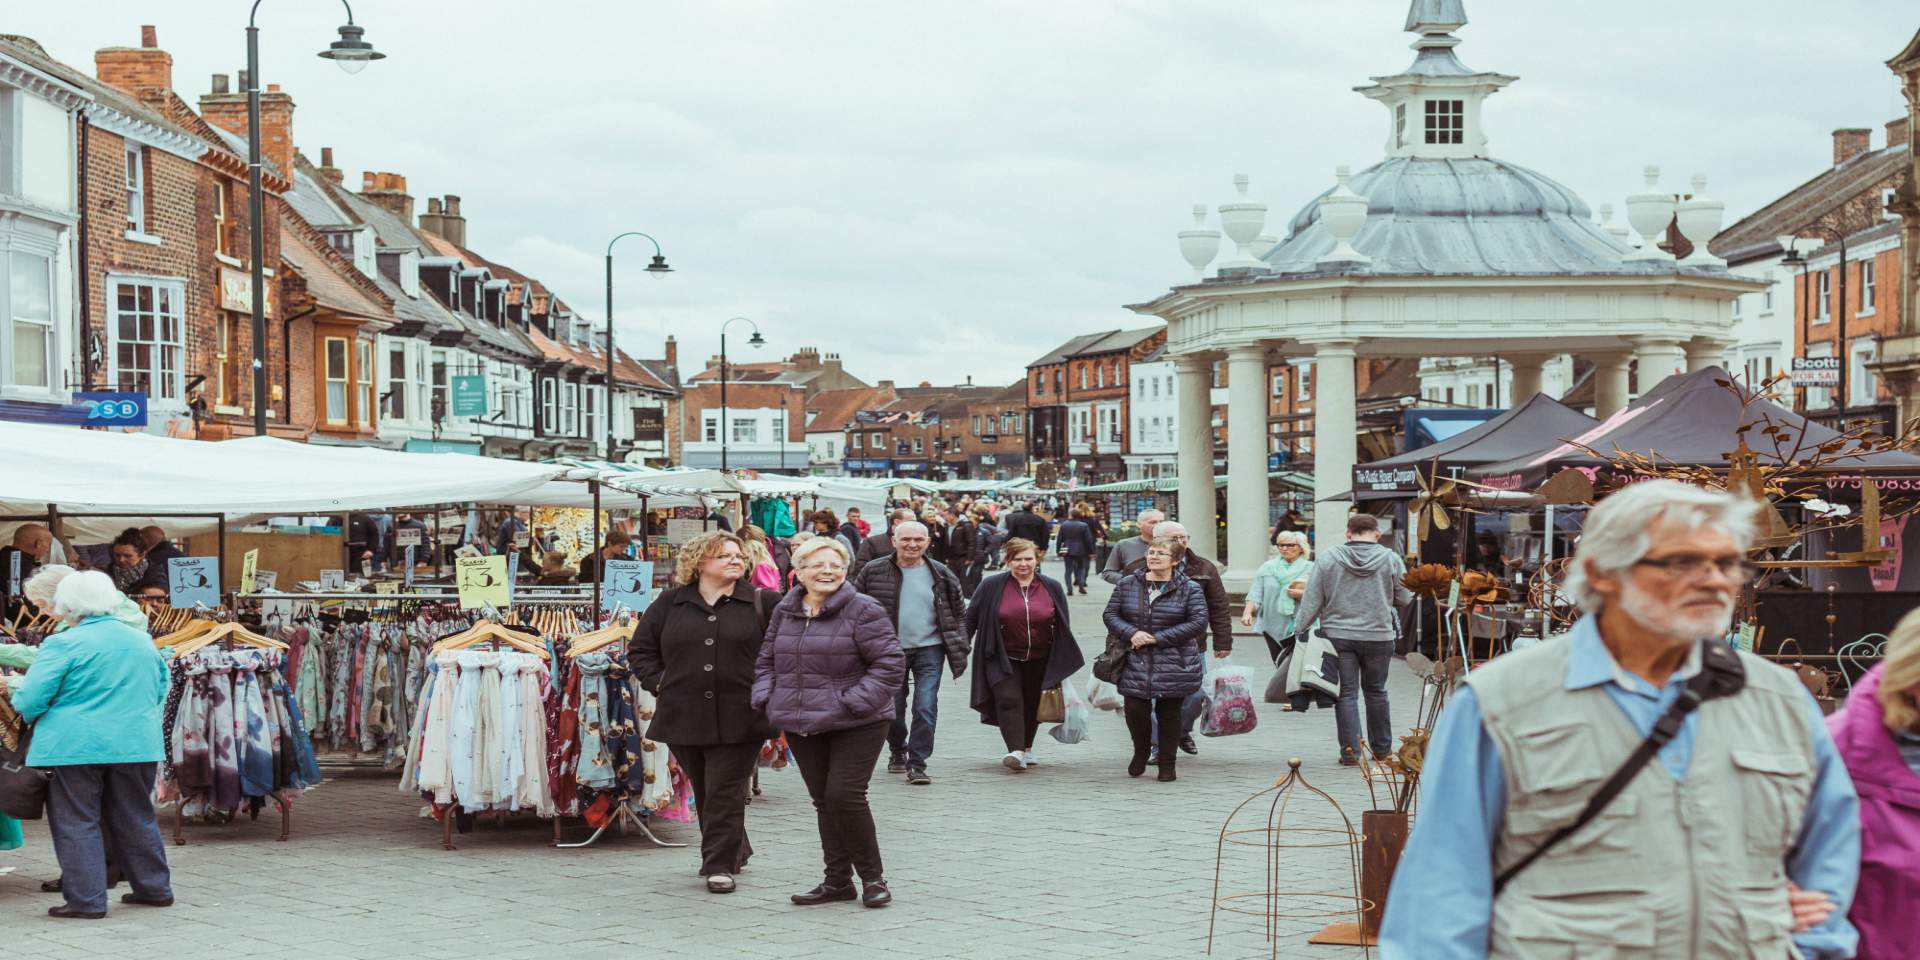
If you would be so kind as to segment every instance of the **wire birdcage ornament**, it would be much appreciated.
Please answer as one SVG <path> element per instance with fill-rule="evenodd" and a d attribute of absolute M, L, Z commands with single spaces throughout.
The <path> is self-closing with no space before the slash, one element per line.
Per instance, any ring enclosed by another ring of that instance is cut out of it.
<path fill-rule="evenodd" d="M 1210 912 L 1207 953 L 1211 955 L 1220 911 L 1262 917 L 1271 957 L 1277 958 L 1282 921 L 1336 919 L 1351 916 L 1356 927 L 1371 904 L 1360 896 L 1360 866 L 1357 852 L 1363 839 L 1336 799 L 1307 781 L 1301 771 L 1301 758 L 1288 759 L 1288 772 L 1275 783 L 1242 801 L 1229 815 L 1219 834 L 1212 905 Z M 1343 890 L 1293 890 L 1281 888 L 1282 870 L 1299 864 L 1283 864 L 1288 851 L 1336 850 L 1345 849 L 1351 886 Z M 1263 890 L 1222 894 L 1222 879 L 1228 845 L 1264 848 Z M 1285 826 L 1285 818 L 1297 792 L 1303 790 L 1323 801 L 1332 813 L 1323 826 Z M 1256 808 L 1263 800 L 1267 809 L 1263 824 L 1236 829 L 1234 820 L 1251 805 Z M 1300 904 L 1298 911 L 1288 908 L 1289 901 Z"/>

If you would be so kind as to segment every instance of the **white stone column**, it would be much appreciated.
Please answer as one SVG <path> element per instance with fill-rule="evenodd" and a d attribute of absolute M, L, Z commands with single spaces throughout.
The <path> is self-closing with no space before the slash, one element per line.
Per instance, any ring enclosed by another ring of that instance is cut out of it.
<path fill-rule="evenodd" d="M 1353 468 L 1357 458 L 1356 340 L 1336 340 L 1314 343 L 1314 432 L 1315 544 L 1322 549 L 1345 542 L 1347 508 L 1343 502 L 1321 503 L 1320 499 L 1351 489 Z"/>
<path fill-rule="evenodd" d="M 1629 353 L 1598 354 L 1594 358 L 1596 367 L 1593 373 L 1595 418 L 1603 420 L 1627 406 L 1629 391 Z"/>
<path fill-rule="evenodd" d="M 1635 341 L 1635 352 L 1637 363 L 1638 394 L 1644 395 L 1669 376 L 1687 370 L 1687 354 L 1680 340 L 1672 338 L 1640 338 Z"/>
<path fill-rule="evenodd" d="M 1518 355 L 1503 358 L 1511 367 L 1511 381 L 1510 406 L 1521 406 L 1534 395 L 1542 391 L 1544 368 L 1549 358 L 1545 355 Z"/>
<path fill-rule="evenodd" d="M 1268 486 L 1267 481 L 1268 421 L 1266 348 L 1262 344 L 1233 347 L 1227 354 L 1228 404 L 1228 498 L 1227 519 L 1228 565 L 1223 574 L 1223 585 L 1231 592 L 1244 594 L 1267 555 Z"/>
<path fill-rule="evenodd" d="M 1211 361 L 1202 356 L 1182 355 L 1175 358 L 1178 430 L 1177 468 L 1179 481 L 1176 519 L 1189 530 L 1189 548 L 1210 559 L 1217 556 L 1215 531 L 1217 520 L 1213 479 L 1210 391 L 1211 387 Z"/>
<path fill-rule="evenodd" d="M 1685 347 L 1686 369 L 1689 373 L 1698 371 L 1707 367 L 1719 365 L 1725 363 L 1725 352 L 1728 345 L 1727 341 L 1703 338 L 1697 338 L 1687 342 Z"/>

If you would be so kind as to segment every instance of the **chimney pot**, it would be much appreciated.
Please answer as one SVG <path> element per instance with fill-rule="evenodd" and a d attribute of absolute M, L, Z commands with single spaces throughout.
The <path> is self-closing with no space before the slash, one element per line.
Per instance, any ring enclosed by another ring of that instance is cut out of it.
<path fill-rule="evenodd" d="M 321 152 L 322 161 L 321 166 L 329 168 L 333 166 L 333 152 L 331 147 L 322 147 Z"/>
<path fill-rule="evenodd" d="M 157 31 L 155 25 L 143 25 L 141 28 L 141 47 L 149 49 L 157 49 Z"/>
<path fill-rule="evenodd" d="M 238 85 L 238 92 L 245 92 L 251 89 L 250 84 L 249 72 L 243 69 L 237 71 Z"/>
<path fill-rule="evenodd" d="M 1833 131 L 1833 164 L 1838 166 L 1868 151 L 1870 147 L 1870 130 L 1866 128 L 1841 128 Z"/>
<path fill-rule="evenodd" d="M 274 83 L 267 84 L 267 92 L 272 93 L 280 92 L 281 88 L 280 84 Z"/>
<path fill-rule="evenodd" d="M 229 93 L 229 77 L 225 74 L 213 74 L 211 84 L 211 93 L 217 95 L 225 94 Z"/>
<path fill-rule="evenodd" d="M 442 211 L 441 200 L 436 197 L 429 197 L 427 203 L 427 213 L 430 215 L 439 215 Z"/>
<path fill-rule="evenodd" d="M 444 207 L 445 213 L 450 216 L 460 216 L 460 204 L 461 198 L 457 195 L 449 194 L 445 196 Z"/>

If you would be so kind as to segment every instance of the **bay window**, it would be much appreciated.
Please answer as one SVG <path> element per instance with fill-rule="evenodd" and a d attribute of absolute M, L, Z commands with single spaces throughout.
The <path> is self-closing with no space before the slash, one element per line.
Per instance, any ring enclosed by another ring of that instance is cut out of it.
<path fill-rule="evenodd" d="M 345 425 L 349 422 L 348 409 L 348 395 L 351 378 L 349 350 L 349 343 L 345 338 L 329 337 L 323 340 L 324 416 L 325 423 Z"/>

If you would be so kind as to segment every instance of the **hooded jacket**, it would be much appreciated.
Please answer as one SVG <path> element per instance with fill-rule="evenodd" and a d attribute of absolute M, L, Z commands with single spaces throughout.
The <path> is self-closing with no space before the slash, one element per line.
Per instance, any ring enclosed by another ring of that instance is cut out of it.
<path fill-rule="evenodd" d="M 1326 550 L 1316 562 L 1296 611 L 1292 629 L 1296 635 L 1310 631 L 1317 623 L 1323 636 L 1331 640 L 1368 641 L 1394 641 L 1399 633 L 1395 611 L 1412 603 L 1412 595 L 1402 582 L 1405 572 L 1404 564 L 1392 550 L 1373 541 L 1353 540 Z"/>
<path fill-rule="evenodd" d="M 1920 916 L 1912 908 L 1912 890 L 1920 881 L 1920 776 L 1907 766 L 1884 721 L 1884 709 L 1878 697 L 1884 665 L 1878 665 L 1852 686 L 1845 709 L 1828 717 L 1826 721 L 1859 797 L 1862 824 L 1860 877 L 1848 917 L 1860 936 L 1857 957 L 1861 960 L 1907 956 L 1920 937 Z"/>

